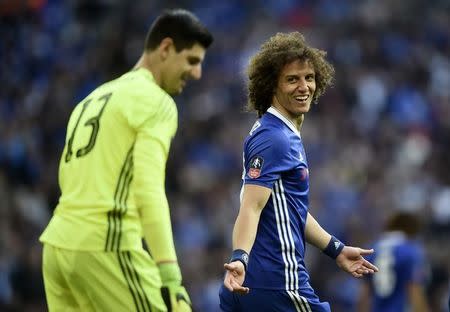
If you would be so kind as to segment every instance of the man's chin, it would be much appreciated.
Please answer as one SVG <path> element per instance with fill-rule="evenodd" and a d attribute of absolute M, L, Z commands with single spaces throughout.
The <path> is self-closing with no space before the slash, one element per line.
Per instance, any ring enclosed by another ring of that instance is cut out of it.
<path fill-rule="evenodd" d="M 183 89 L 181 86 L 179 89 L 171 90 L 168 92 L 171 96 L 176 96 L 181 94 L 183 90 Z"/>
<path fill-rule="evenodd" d="M 307 106 L 303 107 L 302 107 L 297 110 L 297 114 L 300 115 L 302 115 L 308 113 L 310 109 L 310 106 L 305 107 Z"/>

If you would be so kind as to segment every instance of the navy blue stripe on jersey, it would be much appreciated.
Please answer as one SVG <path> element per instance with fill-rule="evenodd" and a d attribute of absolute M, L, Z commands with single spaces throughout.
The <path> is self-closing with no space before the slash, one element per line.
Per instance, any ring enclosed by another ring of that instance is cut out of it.
<path fill-rule="evenodd" d="M 138 302 L 138 298 L 139 294 L 137 293 L 136 286 L 135 284 L 131 282 L 131 278 L 126 268 L 126 265 L 125 256 L 124 252 L 117 252 L 119 264 L 122 272 L 123 274 L 129 290 L 135 304 L 135 307 L 137 312 L 141 312 L 142 311 Z M 140 297 L 139 301 L 142 305 L 142 301 Z M 145 311 L 145 306 L 144 309 Z"/>
<path fill-rule="evenodd" d="M 136 269 L 133 263 L 130 251 L 127 251 L 123 254 L 125 254 L 125 261 L 131 272 L 131 278 L 136 284 L 136 289 L 137 289 L 140 300 L 141 300 L 141 294 L 144 302 L 143 307 L 144 305 L 144 311 L 148 311 L 150 312 L 152 311 L 152 307 L 149 300 L 147 295 L 143 287 L 140 279 Z"/>
<path fill-rule="evenodd" d="M 130 191 L 130 186 L 133 179 L 134 160 L 132 156 L 133 152 L 133 149 L 134 145 L 133 145 L 130 151 L 130 155 L 131 155 L 129 163 L 129 168 L 126 174 L 125 175 L 124 182 L 124 186 L 119 197 L 119 224 L 117 243 L 117 250 L 121 249 L 120 248 L 120 244 L 123 231 L 122 230 L 122 216 L 123 216 L 127 213 L 128 207 L 127 203 Z"/>
<path fill-rule="evenodd" d="M 130 185 L 132 180 L 133 166 L 133 158 L 134 142 L 129 150 L 121 169 L 114 196 L 114 206 L 112 210 L 108 211 L 107 215 L 108 221 L 108 227 L 105 244 L 105 251 L 115 251 L 120 250 L 120 243 L 122 228 L 122 215 L 126 213 L 127 207 L 126 203 L 128 198 Z"/>

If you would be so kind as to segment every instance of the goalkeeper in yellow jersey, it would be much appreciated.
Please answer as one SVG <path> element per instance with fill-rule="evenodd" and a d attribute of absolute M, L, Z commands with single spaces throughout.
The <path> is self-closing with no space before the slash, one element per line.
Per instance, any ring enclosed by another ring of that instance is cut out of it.
<path fill-rule="evenodd" d="M 49 311 L 191 311 L 191 302 L 184 287 L 174 247 L 168 203 L 165 193 L 165 168 L 171 141 L 177 130 L 177 108 L 171 96 L 181 93 L 188 79 L 199 79 L 206 50 L 213 41 L 212 35 L 191 12 L 179 9 L 165 11 L 153 23 L 147 35 L 143 53 L 133 70 L 114 80 L 101 85 L 75 107 L 68 124 L 65 145 L 59 168 L 60 199 L 49 224 L 40 238 L 43 245 L 43 273 Z M 150 254 L 142 248 L 142 236 L 148 245 Z"/>

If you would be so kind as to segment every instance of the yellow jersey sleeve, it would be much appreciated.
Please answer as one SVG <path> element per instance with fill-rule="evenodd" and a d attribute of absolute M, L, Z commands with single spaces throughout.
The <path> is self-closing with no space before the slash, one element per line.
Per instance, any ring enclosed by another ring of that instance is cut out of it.
<path fill-rule="evenodd" d="M 136 141 L 134 153 L 135 157 L 135 168 L 136 172 L 151 172 L 155 175 L 146 175 L 142 174 L 136 177 L 135 181 L 136 189 L 135 197 L 138 205 L 142 223 L 144 236 L 151 253 L 156 262 L 167 261 L 176 261 L 176 255 L 173 240 L 169 207 L 165 192 L 165 165 L 168 151 L 165 143 L 157 134 L 159 131 L 153 127 L 144 125 L 144 130 L 139 133 Z M 145 123 L 154 124 L 150 119 Z"/>
<path fill-rule="evenodd" d="M 149 218 L 149 212 L 158 214 L 158 206 L 164 214 L 169 214 L 164 186 L 165 168 L 171 141 L 177 130 L 177 110 L 173 99 L 156 84 L 150 72 L 144 69 L 138 69 L 125 74 L 119 78 L 97 88 L 74 109 L 67 126 L 66 142 L 60 162 L 59 171 L 59 182 L 61 190 L 61 197 L 49 224 L 40 238 L 41 241 L 63 248 L 78 250 L 100 250 L 111 251 L 137 249 L 141 248 L 143 218 Z M 170 217 L 165 225 L 170 228 Z"/>

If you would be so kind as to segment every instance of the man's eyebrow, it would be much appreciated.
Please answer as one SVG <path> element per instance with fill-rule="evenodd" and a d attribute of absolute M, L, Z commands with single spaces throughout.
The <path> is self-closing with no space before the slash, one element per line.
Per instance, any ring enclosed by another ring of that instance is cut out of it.
<path fill-rule="evenodd" d="M 301 76 L 300 74 L 286 74 L 285 77 L 288 78 L 297 78 Z M 315 76 L 315 72 L 311 72 L 313 71 L 309 72 L 308 72 L 304 74 L 304 76 L 308 76 L 312 75 Z"/>

